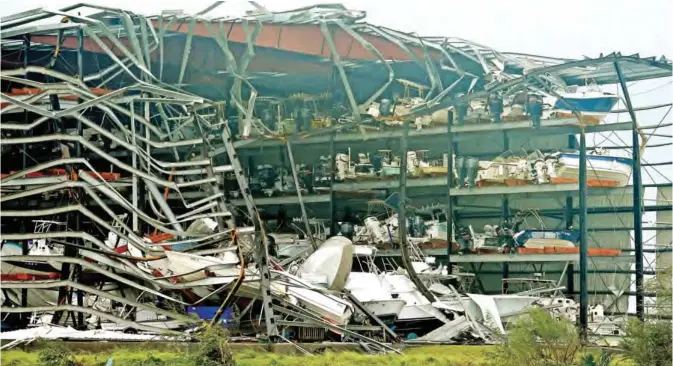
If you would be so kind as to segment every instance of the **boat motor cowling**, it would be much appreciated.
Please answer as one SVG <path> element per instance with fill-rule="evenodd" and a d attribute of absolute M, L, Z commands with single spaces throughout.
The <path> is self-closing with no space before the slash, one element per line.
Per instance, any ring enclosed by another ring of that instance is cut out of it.
<path fill-rule="evenodd" d="M 468 112 L 469 107 L 469 103 L 467 102 L 463 102 L 458 104 L 454 107 L 456 112 L 456 120 L 458 125 L 462 125 L 464 122 Z M 460 98 L 464 96 L 464 94 L 462 93 L 458 93 L 455 98 Z"/>
<path fill-rule="evenodd" d="M 528 98 L 527 108 L 526 108 L 529 115 L 531 119 L 532 125 L 535 128 L 540 127 L 543 108 L 543 102 L 541 97 L 537 95 L 531 94 Z"/>
<path fill-rule="evenodd" d="M 465 162 L 465 157 L 461 156 L 457 156 L 455 159 L 456 166 L 456 170 L 458 177 L 457 184 L 455 185 L 459 188 L 464 186 L 465 182 L 466 175 Z"/>
<path fill-rule="evenodd" d="M 479 159 L 475 157 L 467 157 L 465 160 L 465 168 L 467 180 L 467 186 L 472 187 L 476 185 L 476 180 L 478 172 L 479 163 Z"/>
<path fill-rule="evenodd" d="M 342 224 L 341 222 L 339 233 L 343 236 L 351 240 L 353 239 L 355 232 L 355 227 L 353 223 L 349 222 L 343 222 Z"/>
<path fill-rule="evenodd" d="M 371 157 L 371 163 L 373 167 L 375 172 L 377 172 L 377 173 L 381 171 L 383 166 L 382 163 L 382 157 L 380 154 L 376 154 Z"/>
<path fill-rule="evenodd" d="M 264 125 L 272 131 L 276 131 L 276 123 L 275 119 L 273 115 L 269 109 L 262 109 L 260 119 Z"/>
<path fill-rule="evenodd" d="M 502 97 L 495 94 L 491 94 L 488 99 L 488 106 L 489 112 L 494 122 L 498 123 L 502 121 L 502 114 L 504 110 L 503 101 Z"/>
<path fill-rule="evenodd" d="M 392 113 L 392 104 L 391 100 L 387 99 L 381 99 L 380 106 L 379 105 L 380 116 L 382 117 L 386 117 L 391 115 Z"/>

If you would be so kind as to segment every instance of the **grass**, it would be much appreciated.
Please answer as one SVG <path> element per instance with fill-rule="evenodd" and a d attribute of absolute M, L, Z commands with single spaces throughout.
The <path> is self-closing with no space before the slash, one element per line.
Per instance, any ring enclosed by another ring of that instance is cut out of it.
<path fill-rule="evenodd" d="M 276 365 L 299 366 L 338 366 L 342 365 L 393 366 L 433 365 L 451 366 L 485 366 L 489 364 L 489 353 L 494 350 L 493 346 L 472 346 L 452 345 L 450 346 L 427 346 L 407 348 L 402 355 L 367 355 L 351 352 L 340 352 L 336 353 L 328 351 L 323 354 L 312 356 L 297 356 L 274 353 L 267 353 L 256 350 L 243 350 L 235 353 L 234 358 L 238 366 L 257 366 Z M 140 365 L 145 366 L 164 365 L 187 366 L 189 363 L 181 363 L 185 354 L 163 351 L 156 351 L 128 350 L 120 349 L 111 353 L 80 353 L 75 355 L 75 359 L 85 366 L 95 366 L 104 365 L 108 358 L 113 357 L 115 366 Z M 1 365 L 6 366 L 40 366 L 38 361 L 39 355 L 38 351 L 28 352 L 17 350 L 2 351 Z M 611 365 L 618 366 L 636 366 L 625 359 L 616 358 Z"/>

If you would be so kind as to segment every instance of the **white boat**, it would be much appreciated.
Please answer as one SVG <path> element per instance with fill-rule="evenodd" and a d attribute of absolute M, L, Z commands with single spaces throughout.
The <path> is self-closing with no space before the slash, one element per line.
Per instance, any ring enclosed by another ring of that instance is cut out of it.
<path fill-rule="evenodd" d="M 201 256 L 173 251 L 166 251 L 166 255 L 170 265 L 170 270 L 175 274 L 189 273 L 180 277 L 185 281 L 194 281 L 204 279 L 207 275 L 205 269 L 219 277 L 232 277 L 232 280 L 236 278 L 241 270 L 235 267 L 239 262 L 237 257 L 232 252 L 224 252 L 232 255 L 222 259 L 206 256 Z M 209 267 L 217 265 L 221 267 L 210 269 Z"/>
<path fill-rule="evenodd" d="M 383 176 L 398 176 L 400 172 L 400 166 L 401 166 L 399 157 L 393 157 L 391 150 L 378 150 L 382 157 L 382 161 L 381 174 Z"/>
<path fill-rule="evenodd" d="M 628 185 L 632 170 L 632 159 L 605 155 L 593 155 L 589 154 L 587 157 L 587 178 L 589 186 L 622 187 Z M 563 152 L 552 155 L 559 160 L 553 164 L 549 170 L 550 179 L 552 183 L 567 183 L 578 182 L 579 178 L 579 153 L 567 153 Z"/>
<path fill-rule="evenodd" d="M 578 113 L 584 123 L 599 124 L 619 101 L 619 97 L 615 95 L 603 92 L 599 90 L 581 90 L 576 86 L 571 86 L 567 91 L 559 93 L 562 98 L 550 97 L 546 98 L 545 103 L 553 105 L 557 118 L 571 118 L 576 117 L 574 113 Z"/>
<path fill-rule="evenodd" d="M 406 305 L 406 301 L 402 299 L 396 299 L 392 297 L 390 285 L 386 286 L 381 280 L 377 274 L 368 272 L 351 272 L 346 283 L 345 288 L 368 310 L 385 322 L 394 322 L 397 318 L 399 314 Z"/>
<path fill-rule="evenodd" d="M 517 183 L 531 182 L 530 165 L 527 159 L 518 157 L 512 157 L 506 158 L 502 156 L 491 161 L 479 161 L 479 166 L 477 176 L 477 182 L 481 182 L 493 184 L 507 184 L 508 182 Z"/>
<path fill-rule="evenodd" d="M 434 307 L 430 301 L 424 297 L 407 276 L 398 274 L 386 273 L 381 276 L 381 281 L 384 286 L 390 286 L 392 296 L 405 301 L 405 305 L 399 314 L 397 320 L 399 322 L 406 322 L 437 321 L 445 323 L 449 321 L 440 310 Z"/>
<path fill-rule="evenodd" d="M 60 273 L 61 268 L 61 264 L 56 262 L 51 263 L 39 262 L 24 262 L 2 261 L 0 264 L 0 272 L 4 275 L 19 274 L 23 274 L 41 276 L 47 276 L 54 273 Z M 46 239 L 28 240 L 29 251 L 27 255 L 63 255 L 62 248 L 60 250 L 55 247 L 53 251 L 46 245 Z M 0 244 L 0 254 L 3 256 L 19 256 L 23 254 L 22 248 L 20 244 L 12 241 L 3 241 Z"/>
<path fill-rule="evenodd" d="M 487 99 L 477 98 L 479 99 L 474 99 L 469 102 L 469 106 L 468 113 L 465 119 L 468 120 L 482 120 L 489 119 L 490 117 L 487 110 Z"/>
<path fill-rule="evenodd" d="M 299 277 L 305 276 L 324 275 L 328 289 L 337 291 L 343 289 L 346 283 L 347 278 L 352 268 L 353 244 L 348 238 L 341 236 L 335 236 L 328 239 L 313 253 L 307 258 L 298 270 Z"/>

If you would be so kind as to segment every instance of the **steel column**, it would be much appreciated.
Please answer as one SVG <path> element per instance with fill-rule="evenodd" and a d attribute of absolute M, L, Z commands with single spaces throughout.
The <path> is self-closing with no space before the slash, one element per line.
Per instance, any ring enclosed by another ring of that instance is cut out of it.
<path fill-rule="evenodd" d="M 335 171 L 336 167 L 335 160 L 335 139 L 336 131 L 333 131 L 330 137 L 329 151 L 330 163 L 330 228 L 330 236 L 336 235 L 336 209 L 334 189 Z"/>
<path fill-rule="evenodd" d="M 287 139 L 286 142 L 287 151 L 290 162 L 292 172 L 296 191 L 298 198 L 298 200 L 302 215 L 302 219 L 305 225 L 306 232 L 309 240 L 314 250 L 317 250 L 318 248 L 314 238 L 312 232 L 308 219 L 304 203 L 303 201 L 297 173 L 291 144 L 290 139 Z"/>
<path fill-rule="evenodd" d="M 451 272 L 451 254 L 452 248 L 453 226 L 452 224 L 453 220 L 453 197 L 451 197 L 450 191 L 454 186 L 453 172 L 454 168 L 454 159 L 452 126 L 454 117 L 453 110 L 448 110 L 447 135 L 447 147 L 448 145 L 447 156 L 448 163 L 447 172 L 447 203 L 445 215 L 447 226 L 447 265 L 450 274 Z M 406 159 L 406 155 L 401 158 L 404 162 Z"/>
<path fill-rule="evenodd" d="M 501 220 L 505 221 L 509 220 L 510 214 L 509 205 L 509 201 L 506 195 L 502 195 L 502 208 L 501 206 L 502 211 L 501 216 L 502 214 Z M 509 278 L 509 263 L 502 263 L 502 278 L 505 279 Z M 502 286 L 503 294 L 507 292 L 509 286 L 508 282 L 504 281 Z M 506 144 L 506 148 L 508 144 L 507 142 L 507 138 L 505 138 Z"/>
<path fill-rule="evenodd" d="M 26 34 L 24 40 L 23 68 L 27 68 L 29 61 L 29 55 L 31 43 L 30 35 Z M 27 169 L 27 144 L 22 144 L 22 170 Z M 26 288 L 21 290 L 21 306 L 25 308 L 28 306 L 27 299 L 28 301 L 28 292 Z M 22 247 L 22 255 L 28 255 L 29 249 L 27 240 L 21 241 Z M 26 233 L 25 218 L 19 218 L 20 222 L 20 233 Z M 20 315 L 22 322 L 27 322 L 29 318 L 29 314 L 23 313 Z M 28 124 L 29 112 L 24 110 L 25 123 Z M 21 134 L 23 136 L 27 136 L 27 134 L 24 130 Z M 29 79 L 29 75 L 27 72 L 24 78 Z M 23 189 L 27 188 L 25 185 Z"/>
<path fill-rule="evenodd" d="M 569 231 L 572 227 L 574 222 L 573 197 L 571 196 L 567 196 L 565 206 L 565 229 Z M 568 263 L 568 269 L 566 275 L 566 287 L 567 293 L 574 293 L 574 281 L 575 277 L 574 264 L 572 263 Z M 573 135 L 572 141 L 574 146 L 575 139 Z"/>
<path fill-rule="evenodd" d="M 137 174 L 133 173 L 131 179 L 132 189 L 131 187 L 132 195 L 131 199 L 134 210 L 132 213 L 132 228 L 136 235 L 139 231 L 139 216 L 137 211 L 139 203 L 139 188 L 138 190 L 139 180 Z M 138 148 L 136 136 L 136 132 L 135 115 L 134 104 L 129 102 L 129 108 L 131 112 L 130 121 L 131 137 L 134 145 Z M 134 150 L 131 157 L 131 164 L 134 169 L 138 169 L 138 154 Z"/>
<path fill-rule="evenodd" d="M 635 254 L 635 266 L 636 272 L 635 276 L 636 290 L 636 312 L 640 320 L 644 320 L 644 303 L 643 288 L 644 284 L 643 267 L 642 208 L 642 187 L 640 153 L 639 134 L 636 116 L 631 101 L 627 86 L 624 80 L 618 61 L 614 61 L 614 65 L 631 119 L 633 123 L 632 130 L 632 161 L 633 193 L 634 244 Z"/>
<path fill-rule="evenodd" d="M 410 279 L 416 286 L 419 291 L 431 302 L 435 301 L 434 296 L 426 287 L 417 275 L 413 267 L 409 256 L 407 244 L 406 199 L 407 165 L 407 159 L 409 126 L 410 122 L 405 120 L 404 125 L 404 132 L 400 141 L 401 159 L 399 179 L 399 196 L 400 200 L 398 212 L 398 226 L 399 242 L 402 261 Z"/>
<path fill-rule="evenodd" d="M 579 183 L 579 218 L 580 240 L 579 260 L 580 272 L 580 329 L 583 340 L 586 340 L 587 334 L 588 312 L 588 279 L 587 268 L 588 260 L 587 256 L 588 252 L 588 234 L 586 218 L 587 214 L 587 179 L 586 144 L 586 135 L 583 130 L 580 136 L 580 150 Z"/>
<path fill-rule="evenodd" d="M 83 82 L 84 78 L 84 62 L 83 58 L 84 48 L 84 31 L 80 28 L 77 33 L 78 39 L 77 64 L 78 68 L 78 79 Z M 80 307 L 84 307 L 84 295 L 82 290 L 78 289 L 76 290 L 77 300 L 77 305 Z M 84 312 L 77 312 L 77 324 L 81 329 L 85 328 L 84 321 Z M 81 223 L 82 219 L 80 214 L 76 214 L 76 218 L 75 229 L 77 232 L 81 231 Z M 77 136 L 83 136 L 83 128 L 81 120 L 77 119 Z M 76 158 L 82 158 L 82 143 L 76 143 Z M 82 267 L 75 265 L 74 270 L 79 281 L 82 273 Z M 83 240 L 77 240 L 79 245 L 84 245 Z M 80 98 L 78 102 L 82 102 Z"/>

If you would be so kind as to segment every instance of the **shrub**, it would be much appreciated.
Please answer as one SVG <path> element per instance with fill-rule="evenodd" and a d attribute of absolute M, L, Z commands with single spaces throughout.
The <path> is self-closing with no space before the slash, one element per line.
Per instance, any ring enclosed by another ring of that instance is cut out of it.
<path fill-rule="evenodd" d="M 515 321 L 503 343 L 498 346 L 493 358 L 496 365 L 545 366 L 560 366 L 573 365 L 579 352 L 582 348 L 579 335 L 574 325 L 565 319 L 559 320 L 554 319 L 549 313 L 542 309 L 534 308 Z"/>
<path fill-rule="evenodd" d="M 206 329 L 199 337 L 199 346 L 196 354 L 192 357 L 197 365 L 212 366 L 234 366 L 236 365 L 228 343 L 228 332 L 224 327 L 218 326 L 213 326 Z"/>
<path fill-rule="evenodd" d="M 39 365 L 44 366 L 78 366 L 80 365 L 75 359 L 72 353 L 68 350 L 57 346 L 52 344 L 46 344 L 39 354 L 38 361 Z"/>
<path fill-rule="evenodd" d="M 657 293 L 657 298 L 654 307 L 653 318 L 649 318 L 645 321 L 631 319 L 626 326 L 621 345 L 627 357 L 634 361 L 638 366 L 650 366 L 671 365 L 673 357 L 672 347 L 673 337 L 671 318 L 671 267 L 657 274 L 657 277 L 646 283 L 646 290 Z"/>

